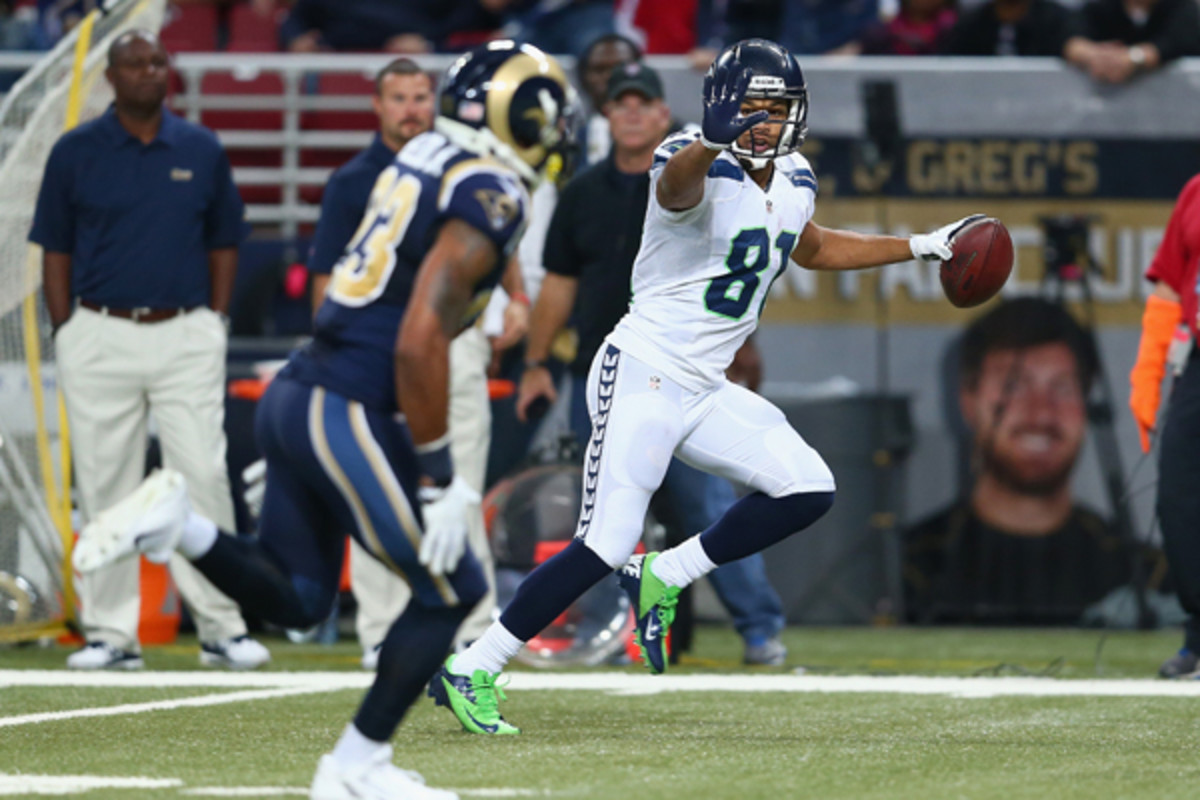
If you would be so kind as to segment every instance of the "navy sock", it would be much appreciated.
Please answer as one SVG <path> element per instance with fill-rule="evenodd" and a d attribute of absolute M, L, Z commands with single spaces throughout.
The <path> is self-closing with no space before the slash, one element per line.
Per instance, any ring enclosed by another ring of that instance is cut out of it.
<path fill-rule="evenodd" d="M 715 564 L 725 564 L 758 552 L 811 525 L 831 508 L 836 493 L 830 491 L 793 494 L 776 499 L 757 491 L 741 499 L 728 509 L 725 514 L 701 534 L 700 541 L 706 554 Z"/>
<path fill-rule="evenodd" d="M 287 628 L 307 628 L 318 623 L 328 615 L 332 598 L 314 603 L 312 598 L 305 598 L 297 590 L 287 569 L 257 539 L 220 533 L 210 551 L 192 563 L 210 582 L 239 605 L 265 620 Z"/>
<path fill-rule="evenodd" d="M 382 644 L 375 680 L 363 701 L 354 721 L 355 726 L 365 736 L 376 741 L 385 742 L 391 738 L 407 711 L 418 698 L 447 655 L 458 627 L 471 610 L 473 603 L 449 608 L 424 608 L 411 601 L 403 614 L 392 624 Z"/>
<path fill-rule="evenodd" d="M 523 580 L 514 597 L 501 616 L 500 621 L 508 631 L 522 641 L 530 640 L 545 628 L 587 590 L 613 572 L 612 568 L 580 540 L 575 539 L 562 551 L 538 567 Z"/>

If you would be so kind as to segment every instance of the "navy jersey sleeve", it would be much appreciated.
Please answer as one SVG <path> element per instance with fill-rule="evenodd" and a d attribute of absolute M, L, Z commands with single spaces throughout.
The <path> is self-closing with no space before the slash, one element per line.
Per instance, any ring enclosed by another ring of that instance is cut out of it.
<path fill-rule="evenodd" d="M 443 182 L 439 198 L 439 220 L 443 222 L 453 218 L 462 220 L 488 237 L 505 258 L 515 249 L 525 226 L 529 197 L 513 175 L 490 166 L 483 166 L 469 169 Z"/>
<path fill-rule="evenodd" d="M 575 249 L 574 211 L 580 191 L 580 184 L 574 181 L 565 187 L 556 206 L 546 232 L 543 254 L 543 266 L 548 272 L 568 277 L 579 277 L 582 267 L 582 260 Z"/>
<path fill-rule="evenodd" d="M 356 197 L 352 185 L 339 173 L 334 175 L 326 188 L 322 199 L 321 214 L 315 233 L 307 265 L 309 271 L 316 274 L 329 274 L 340 259 L 362 220 L 369 200 L 369 191 L 367 197 Z"/>
<path fill-rule="evenodd" d="M 34 218 L 29 240 L 43 247 L 47 252 L 74 253 L 75 237 L 75 223 L 72 205 L 73 170 L 70 150 L 61 139 L 51 151 L 44 173 L 37 201 Z"/>
<path fill-rule="evenodd" d="M 233 179 L 229 160 L 224 150 L 218 146 L 214 168 L 214 180 L 213 193 L 205 214 L 205 246 L 209 250 L 237 247 L 245 237 L 246 225 L 244 218 L 244 206 Z"/>

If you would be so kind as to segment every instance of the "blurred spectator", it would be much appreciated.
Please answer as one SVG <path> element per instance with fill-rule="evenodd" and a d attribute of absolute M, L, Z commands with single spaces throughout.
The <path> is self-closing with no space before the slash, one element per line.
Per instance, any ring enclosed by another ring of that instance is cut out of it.
<path fill-rule="evenodd" d="M 1122 83 L 1142 72 L 1149 71 L 1180 57 L 1200 54 L 1200 11 L 1195 0 L 1091 0 L 1079 13 L 1078 35 L 1068 40 L 1063 57 L 1088 72 L 1094 79 L 1112 83 Z"/>
<path fill-rule="evenodd" d="M 781 11 L 781 0 L 699 0 L 697 22 L 697 47 L 688 56 L 693 68 L 703 71 L 707 69 L 718 54 L 727 44 L 749 38 L 763 38 L 770 39 L 778 34 Z"/>
<path fill-rule="evenodd" d="M 37 22 L 37 10 L 31 7 L 17 7 L 16 0 L 0 0 L 0 50 L 11 51 L 40 49 L 41 44 Z"/>
<path fill-rule="evenodd" d="M 49 49 L 85 16 L 99 5 L 99 0 L 38 0 L 38 27 L 37 36 L 39 49 Z"/>
<path fill-rule="evenodd" d="M 782 0 L 782 13 L 777 30 L 766 38 L 776 41 L 796 55 L 842 54 L 851 53 L 866 30 L 879 21 L 879 0 Z M 851 50 L 842 50 L 850 45 Z"/>
<path fill-rule="evenodd" d="M 1171 575 L 1186 614 L 1183 647 L 1160 666 L 1159 675 L 1169 678 L 1193 676 L 1200 667 L 1200 525 L 1200 496 L 1196 481 L 1200 455 L 1200 349 L 1194 345 L 1200 323 L 1197 274 L 1200 252 L 1200 175 L 1191 179 L 1181 193 L 1146 278 L 1155 284 L 1144 311 L 1137 361 L 1131 373 L 1130 403 L 1145 451 L 1150 451 L 1150 435 L 1162 420 L 1159 434 L 1160 456 L 1156 509 Z M 1176 375 L 1165 410 L 1160 408 L 1162 383 L 1169 364 Z M 1177 347 L 1180 324 L 1185 331 L 1184 347 Z"/>
<path fill-rule="evenodd" d="M 1072 18 L 1068 10 L 1052 0 L 992 0 L 986 4 L 962 13 L 957 23 L 947 36 L 944 53 L 948 55 L 986 56 L 991 55 L 1010 56 L 1014 55 L 1060 57 L 1063 53 L 1064 47 L 1071 32 Z"/>
<path fill-rule="evenodd" d="M 1098 357 L 1093 341 L 1060 305 L 1036 298 L 1021 298 L 1000 305 L 971 324 L 962 341 L 958 401 L 974 443 L 975 482 L 969 496 L 906 532 L 904 577 L 908 620 L 924 623 L 1078 624 L 1085 609 L 1130 580 L 1132 567 L 1129 554 L 1105 520 L 1072 500 L 1070 481 L 1087 429 L 1085 398 L 1097 371 Z"/>
<path fill-rule="evenodd" d="M 549 53 L 580 56 L 594 39 L 615 30 L 613 0 L 477 0 L 489 12 L 506 15 L 506 23 L 502 31 L 503 35 L 532 44 Z"/>
<path fill-rule="evenodd" d="M 935 55 L 943 48 L 947 34 L 956 22 L 957 14 L 946 0 L 902 0 L 898 14 L 888 22 L 876 24 L 864 36 L 858 49 L 863 55 Z"/>
<path fill-rule="evenodd" d="M 298 0 L 279 31 L 283 49 L 293 52 L 317 52 L 323 50 L 384 50 L 397 53 L 419 53 L 432 51 L 433 24 L 431 11 L 423 0 L 407 0 L 401 3 L 394 3 L 387 0 Z"/>
<path fill-rule="evenodd" d="M 593 40 L 585 50 L 577 64 L 577 79 L 589 103 L 590 111 L 579 133 L 579 145 L 583 164 L 589 165 L 597 162 L 606 156 L 611 146 L 611 138 L 608 119 L 603 112 L 607 97 L 607 86 L 613 70 L 622 63 L 642 61 L 642 51 L 634 41 L 622 34 L 610 33 Z"/>
<path fill-rule="evenodd" d="M 696 45 L 697 12 L 698 0 L 615 0 L 615 21 L 617 31 L 636 41 L 646 54 L 682 54 L 690 52 Z"/>

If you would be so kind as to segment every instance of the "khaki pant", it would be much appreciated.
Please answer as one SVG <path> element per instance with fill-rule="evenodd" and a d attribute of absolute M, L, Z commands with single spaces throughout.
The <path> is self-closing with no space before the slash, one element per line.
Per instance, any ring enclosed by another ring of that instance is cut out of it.
<path fill-rule="evenodd" d="M 482 493 L 489 447 L 491 418 L 486 376 L 486 370 L 491 357 L 491 348 L 486 336 L 473 326 L 452 340 L 450 351 L 450 415 L 449 424 L 452 456 L 456 472 L 473 488 Z M 358 606 L 356 626 L 360 643 L 365 651 L 381 643 L 391 625 L 408 603 L 412 593 L 407 584 L 351 540 L 351 584 Z M 476 508 L 470 518 L 469 544 L 484 568 L 490 590 L 459 629 L 458 641 L 469 641 L 479 637 L 491 622 L 495 604 L 494 569 L 481 509 Z"/>
<path fill-rule="evenodd" d="M 220 318 L 209 309 L 200 309 L 162 322 L 141 324 L 78 307 L 56 336 L 57 365 L 68 412 L 76 485 L 84 522 L 133 492 L 144 476 L 148 417 L 155 416 L 165 465 L 185 475 L 193 507 L 226 531 L 234 528 L 234 514 L 225 460 L 224 412 L 226 335 Z M 90 574 L 76 576 L 81 622 L 88 641 L 102 641 L 122 649 L 138 651 L 137 632 L 140 604 L 138 559 L 128 559 Z M 212 642 L 245 634 L 246 628 L 235 603 L 217 590 L 183 558 L 175 554 L 169 563 L 172 576 L 194 619 L 202 642 Z"/>

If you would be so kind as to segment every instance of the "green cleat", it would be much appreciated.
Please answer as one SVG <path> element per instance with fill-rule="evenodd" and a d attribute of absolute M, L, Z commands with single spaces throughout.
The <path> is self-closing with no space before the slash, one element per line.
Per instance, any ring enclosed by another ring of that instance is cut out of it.
<path fill-rule="evenodd" d="M 506 699 L 505 692 L 495 683 L 499 673 L 491 674 L 477 669 L 470 677 L 456 674 L 452 670 L 456 656 L 451 655 L 430 682 L 426 695 L 434 698 L 436 705 L 448 707 L 468 733 L 490 735 L 515 735 L 520 733 L 519 729 L 505 721 L 498 711 L 498 701 Z"/>
<path fill-rule="evenodd" d="M 636 617 L 636 639 L 643 661 L 654 674 L 665 673 L 668 658 L 667 635 L 674 619 L 681 588 L 668 586 L 654 575 L 649 566 L 661 554 L 651 553 L 644 555 L 634 555 L 618 573 L 619 584 L 629 595 Z"/>

